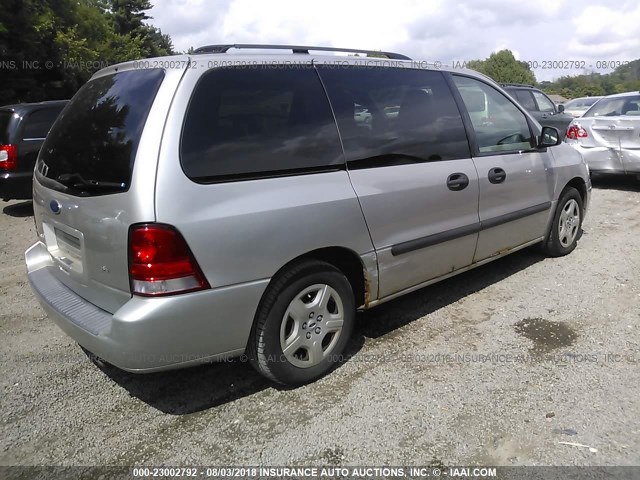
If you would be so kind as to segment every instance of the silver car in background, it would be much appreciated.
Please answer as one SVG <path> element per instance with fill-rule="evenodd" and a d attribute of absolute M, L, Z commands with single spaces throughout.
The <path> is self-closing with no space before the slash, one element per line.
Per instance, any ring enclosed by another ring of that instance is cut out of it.
<path fill-rule="evenodd" d="M 592 172 L 640 175 L 640 92 L 630 92 L 606 96 L 593 105 L 583 116 L 572 121 L 567 130 L 565 141 L 582 154 Z"/>
<path fill-rule="evenodd" d="M 564 110 L 565 113 L 572 116 L 576 118 L 580 117 L 592 106 L 600 99 L 603 97 L 599 96 L 590 96 L 588 97 L 581 97 L 573 99 L 563 104 Z"/>
<path fill-rule="evenodd" d="M 52 128 L 37 161 L 33 187 L 37 242 L 25 253 L 29 282 L 49 316 L 81 346 L 113 365 L 132 372 L 152 372 L 245 355 L 259 372 L 277 382 L 294 385 L 312 381 L 340 363 L 355 322 L 356 313 L 537 243 L 551 256 L 567 255 L 576 247 L 592 188 L 583 158 L 562 141 L 555 127 L 542 127 L 493 81 L 473 71 L 425 69 L 402 55 L 388 53 L 386 59 L 311 55 L 308 50 L 337 50 L 317 47 L 267 46 L 271 49 L 290 49 L 294 54 L 227 54 L 232 45 L 201 47 L 195 54 L 120 64 L 103 69 L 78 91 Z M 367 128 L 362 128 L 362 111 L 371 115 Z"/>

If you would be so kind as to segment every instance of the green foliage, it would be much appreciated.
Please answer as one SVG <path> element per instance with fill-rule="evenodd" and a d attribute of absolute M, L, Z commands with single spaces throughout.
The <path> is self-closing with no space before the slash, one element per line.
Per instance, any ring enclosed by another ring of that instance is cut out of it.
<path fill-rule="evenodd" d="M 5 0 L 0 12 L 0 70 L 2 77 L 0 84 L 0 105 L 12 103 L 62 98 L 69 98 L 95 71 L 108 65 L 129 60 L 174 54 L 171 39 L 156 28 L 144 23 L 149 17 L 145 13 L 152 5 L 147 0 Z"/>
<path fill-rule="evenodd" d="M 546 93 L 553 94 L 559 94 L 567 98 L 574 98 L 586 96 L 601 95 L 606 95 L 631 91 L 640 91 L 640 59 L 630 62 L 615 69 L 612 73 L 606 74 L 593 73 L 585 75 L 571 76 L 565 76 L 553 82 L 544 82 L 541 86 Z"/>
<path fill-rule="evenodd" d="M 111 0 L 111 9 L 113 13 L 113 18 L 116 32 L 125 35 L 136 33 L 145 27 L 143 21 L 149 18 L 144 12 L 152 7 L 151 3 L 147 0 Z"/>
<path fill-rule="evenodd" d="M 548 94 L 557 94 L 569 99 L 586 96 L 599 96 L 630 91 L 640 91 L 640 58 L 618 67 L 612 73 L 606 74 L 595 73 L 573 76 L 565 76 L 553 82 L 546 81 L 540 82 L 538 86 Z M 517 61 L 510 50 L 503 50 L 492 54 L 486 60 L 473 60 L 467 63 L 467 66 L 488 76 L 500 83 L 513 83 L 536 84 L 535 76 L 528 66 L 526 62 Z"/>
<path fill-rule="evenodd" d="M 485 60 L 473 60 L 467 63 L 468 67 L 486 75 L 499 83 L 510 83 L 535 84 L 536 80 L 534 74 L 531 70 L 526 62 L 516 60 L 513 54 L 510 50 L 501 50 L 501 51 L 493 53 Z"/>

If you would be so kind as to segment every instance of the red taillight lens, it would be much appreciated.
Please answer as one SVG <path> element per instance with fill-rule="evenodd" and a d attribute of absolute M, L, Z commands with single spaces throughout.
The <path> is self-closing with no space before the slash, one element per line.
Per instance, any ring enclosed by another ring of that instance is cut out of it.
<path fill-rule="evenodd" d="M 588 137 L 587 131 L 583 128 L 578 125 L 571 125 L 567 130 L 566 134 L 566 138 L 569 139 L 585 138 Z"/>
<path fill-rule="evenodd" d="M 189 248 L 181 234 L 170 226 L 161 224 L 134 225 L 130 230 L 129 245 L 129 271 L 132 293 L 147 296 L 155 296 L 189 292 L 209 288 L 209 285 L 196 262 Z"/>
<path fill-rule="evenodd" d="M 0 145 L 0 170 L 12 171 L 17 169 L 18 164 L 17 153 L 17 148 L 15 145 L 7 144 L 5 145 Z"/>

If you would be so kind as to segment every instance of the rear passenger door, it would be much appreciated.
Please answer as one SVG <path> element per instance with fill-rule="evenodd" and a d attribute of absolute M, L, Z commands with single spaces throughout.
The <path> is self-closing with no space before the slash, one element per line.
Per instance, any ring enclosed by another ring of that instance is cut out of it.
<path fill-rule="evenodd" d="M 535 143 L 534 134 L 525 114 L 505 95 L 490 85 L 475 78 L 454 74 L 453 79 L 461 94 L 461 99 L 468 110 L 469 106 L 467 98 L 469 92 L 475 90 L 487 96 L 489 116 L 486 121 L 479 122 L 472 116 L 468 116 L 469 128 L 472 133 L 472 145 L 474 162 L 478 172 L 480 193 L 479 214 L 481 226 L 474 262 L 481 261 L 532 241 L 540 239 L 544 236 L 550 212 L 553 188 L 549 174 L 550 159 L 546 150 L 534 148 Z"/>
<path fill-rule="evenodd" d="M 360 201 L 378 258 L 379 270 L 379 297 L 383 298 L 426 281 L 455 271 L 471 264 L 476 245 L 478 228 L 478 181 L 461 117 L 450 89 L 442 72 L 410 69 L 348 67 L 334 68 L 318 65 L 318 69 L 329 96 L 338 125 L 351 181 Z M 366 108 L 372 118 L 367 122 L 360 122 L 357 116 L 358 108 Z"/>

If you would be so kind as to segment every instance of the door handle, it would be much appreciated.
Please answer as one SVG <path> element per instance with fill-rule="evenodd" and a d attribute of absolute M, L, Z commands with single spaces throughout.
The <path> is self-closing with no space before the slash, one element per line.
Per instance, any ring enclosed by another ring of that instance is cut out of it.
<path fill-rule="evenodd" d="M 488 178 L 490 183 L 495 184 L 502 183 L 506 178 L 506 173 L 503 169 L 498 167 L 493 167 L 495 168 L 490 169 L 488 173 Z"/>
<path fill-rule="evenodd" d="M 457 172 L 459 173 L 454 173 L 450 175 L 447 179 L 447 186 L 450 190 L 455 191 L 459 191 L 465 189 L 469 184 L 469 180 L 468 176 L 463 173 Z"/>

